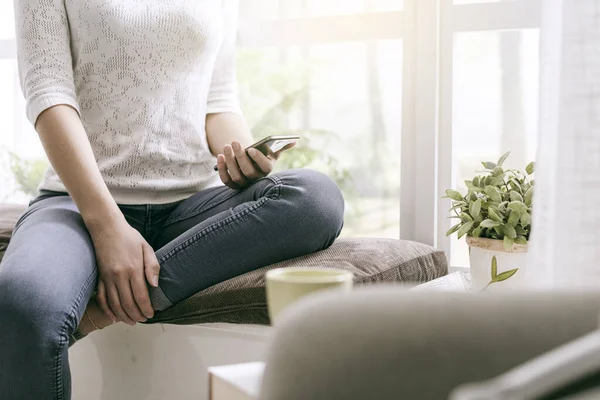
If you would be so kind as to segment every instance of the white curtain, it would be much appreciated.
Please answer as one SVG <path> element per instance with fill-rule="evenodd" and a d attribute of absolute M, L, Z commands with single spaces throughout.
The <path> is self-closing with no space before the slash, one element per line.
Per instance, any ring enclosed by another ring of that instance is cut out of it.
<path fill-rule="evenodd" d="M 540 132 L 536 176 L 536 188 L 533 212 L 533 228 L 528 279 L 531 284 L 543 288 L 582 287 L 600 287 L 600 0 L 543 0 L 543 11 L 541 37 L 541 65 Z"/>

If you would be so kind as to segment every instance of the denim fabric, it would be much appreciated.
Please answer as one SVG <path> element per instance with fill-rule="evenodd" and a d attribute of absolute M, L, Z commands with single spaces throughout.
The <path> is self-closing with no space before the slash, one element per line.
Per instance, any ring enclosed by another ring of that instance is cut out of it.
<path fill-rule="evenodd" d="M 161 267 L 159 289 L 150 288 L 154 309 L 162 310 L 212 285 L 258 268 L 326 248 L 332 244 L 342 228 L 344 202 L 341 194 L 334 182 L 322 174 L 308 170 L 291 170 L 263 178 L 244 190 L 234 190 L 224 187 L 207 189 L 181 202 L 161 205 L 119 205 L 127 220 L 154 248 Z M 30 206 L 18 223 L 0 268 L 0 399 L 22 400 L 69 399 L 71 390 L 68 357 L 68 337 L 75 331 L 96 285 L 97 272 L 93 244 L 77 208 L 69 196 L 63 193 L 43 192 Z"/>

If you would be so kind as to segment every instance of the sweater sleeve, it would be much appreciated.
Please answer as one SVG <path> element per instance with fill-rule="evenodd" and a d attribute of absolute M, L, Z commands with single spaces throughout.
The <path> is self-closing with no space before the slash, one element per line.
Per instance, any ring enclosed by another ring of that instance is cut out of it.
<path fill-rule="evenodd" d="M 231 112 L 241 114 L 237 91 L 237 86 L 235 62 L 235 49 L 237 30 L 239 0 L 223 0 L 222 12 L 224 23 L 224 30 L 223 39 L 215 63 L 208 95 L 207 114 L 214 113 Z"/>
<path fill-rule="evenodd" d="M 27 117 L 34 125 L 38 117 L 43 111 L 53 106 L 62 104 L 72 106 L 79 114 L 79 109 L 74 88 L 72 58 L 70 47 L 70 34 L 68 20 L 64 0 L 14 0 L 16 28 L 17 54 L 20 82 L 26 101 L 26 109 Z"/>

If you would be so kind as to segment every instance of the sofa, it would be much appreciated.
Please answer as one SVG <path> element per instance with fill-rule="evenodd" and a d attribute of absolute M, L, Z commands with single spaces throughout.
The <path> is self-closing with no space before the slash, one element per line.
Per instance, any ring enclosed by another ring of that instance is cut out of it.
<path fill-rule="evenodd" d="M 379 284 L 417 285 L 447 274 L 448 268 L 444 253 L 427 245 L 406 241 L 370 238 L 341 238 L 329 249 L 305 256 L 264 267 L 213 286 L 200 292 L 164 311 L 156 313 L 155 317 L 147 323 L 131 327 L 119 324 L 90 335 L 70 349 L 71 369 L 73 376 L 73 398 L 90 400 L 111 399 L 143 400 L 170 398 L 197 400 L 207 398 L 207 368 L 210 366 L 262 360 L 271 331 L 267 309 L 265 289 L 265 273 L 270 269 L 284 267 L 311 266 L 341 268 L 354 272 L 356 286 Z M 25 207 L 21 205 L 0 205 L 0 261 L 8 245 L 14 226 Z"/>
<path fill-rule="evenodd" d="M 342 296 L 329 293 L 317 294 L 294 305 L 284 314 L 266 350 L 266 363 L 259 400 L 402 399 L 437 400 L 450 398 L 454 400 L 495 400 L 556 399 L 600 383 L 600 368 L 594 367 L 592 377 L 581 373 L 584 379 L 567 383 L 542 396 L 536 397 L 521 396 L 499 391 L 499 396 L 489 392 L 494 385 L 482 386 L 488 390 L 474 392 L 476 382 L 484 382 L 565 344 L 584 345 L 592 338 L 596 349 L 600 349 L 597 332 L 600 312 L 600 292 L 520 292 L 499 294 L 447 293 L 402 290 L 396 287 L 363 288 Z M 556 359 L 551 357 L 541 361 L 542 373 Z M 517 383 L 533 376 L 529 369 L 516 378 Z"/>

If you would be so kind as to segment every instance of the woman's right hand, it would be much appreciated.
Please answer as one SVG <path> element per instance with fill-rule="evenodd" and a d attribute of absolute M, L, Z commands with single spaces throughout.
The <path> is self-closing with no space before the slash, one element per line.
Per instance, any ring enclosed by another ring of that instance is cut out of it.
<path fill-rule="evenodd" d="M 157 287 L 160 268 L 153 249 L 140 234 L 123 219 L 118 222 L 109 224 L 90 231 L 94 245 L 99 273 L 97 301 L 102 310 L 115 322 L 120 321 L 133 325 L 137 322 L 143 322 L 153 317 L 154 313 L 145 280 L 151 285 Z"/>

